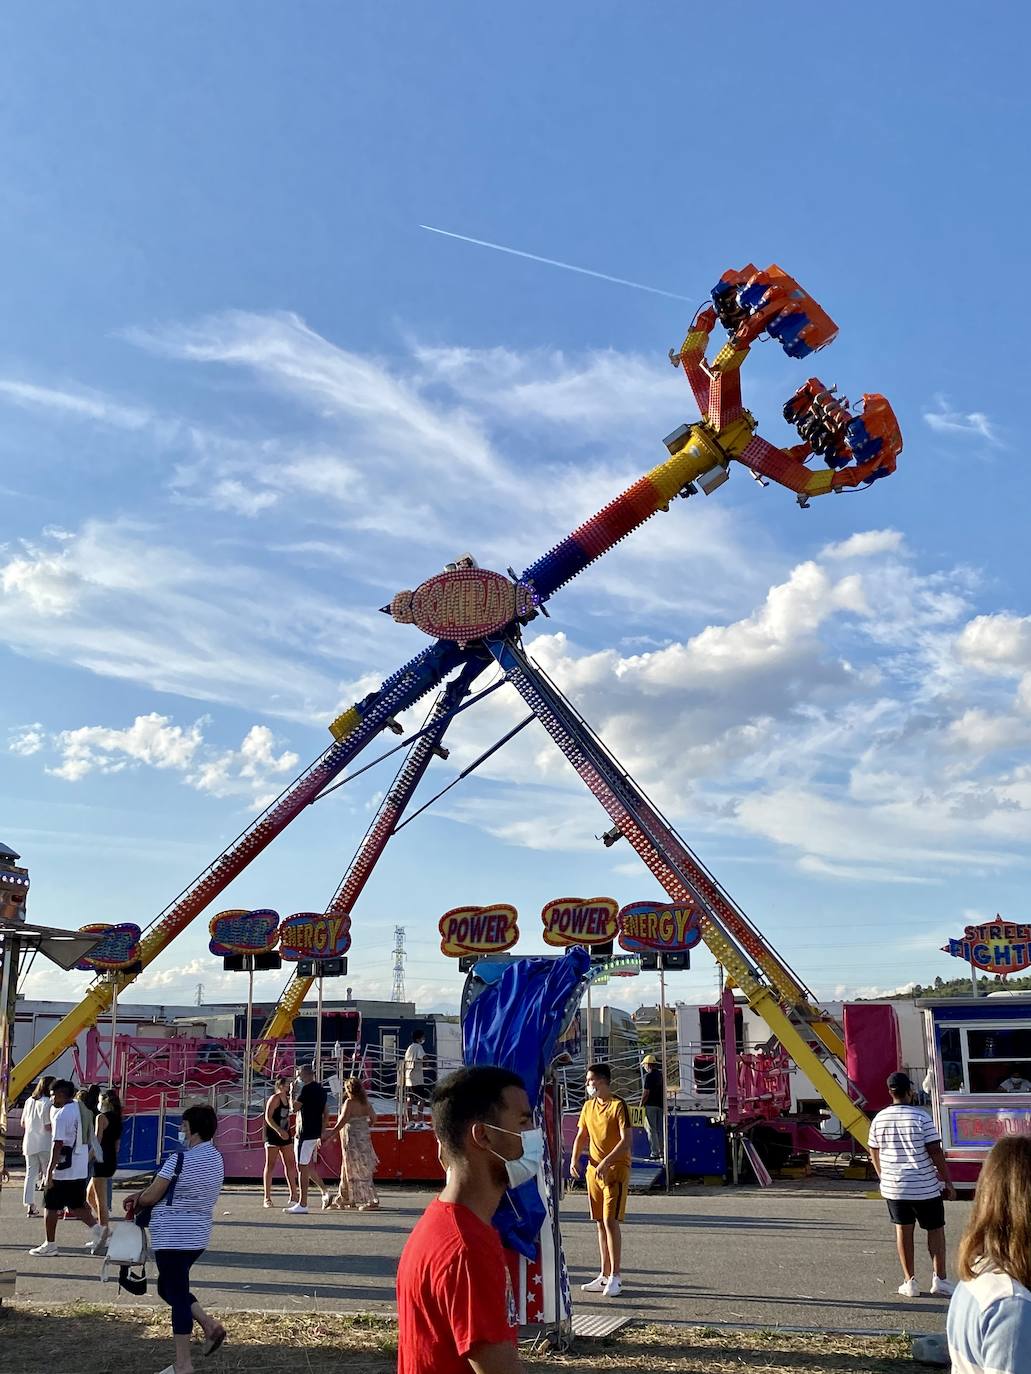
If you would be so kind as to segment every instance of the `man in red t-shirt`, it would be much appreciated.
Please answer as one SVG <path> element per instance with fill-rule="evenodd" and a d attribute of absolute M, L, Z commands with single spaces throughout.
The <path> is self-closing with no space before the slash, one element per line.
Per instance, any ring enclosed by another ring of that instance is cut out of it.
<path fill-rule="evenodd" d="M 401 1254 L 397 1280 L 399 1324 L 399 1374 L 519 1374 L 524 1369 L 517 1348 L 518 1325 L 513 1291 L 500 1239 L 490 1220 L 517 1171 L 508 1168 L 524 1155 L 523 1131 L 535 1137 L 529 1100 L 519 1076 L 503 1068 L 483 1067 L 460 1070 L 435 1087 L 431 1115 L 448 1181 L 415 1227 Z"/>

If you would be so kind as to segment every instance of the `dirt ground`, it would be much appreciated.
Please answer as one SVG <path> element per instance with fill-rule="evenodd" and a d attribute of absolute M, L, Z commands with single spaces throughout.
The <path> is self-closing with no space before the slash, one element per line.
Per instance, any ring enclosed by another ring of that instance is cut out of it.
<path fill-rule="evenodd" d="M 618 1374 L 741 1374 L 741 1370 L 763 1370 L 770 1374 L 899 1374 L 909 1361 L 909 1344 L 904 1338 L 782 1334 L 775 1331 L 742 1332 L 678 1326 L 634 1325 L 607 1341 L 582 1341 L 568 1355 L 526 1353 L 527 1368 L 534 1374 L 569 1374 L 572 1370 L 607 1371 Z M 93 1304 L 38 1306 L 17 1303 L 5 1308 L 0 1325 L 0 1371 L 4 1374 L 43 1374 L 72 1367 L 80 1374 L 155 1374 L 171 1361 L 172 1350 L 166 1313 Z M 196 1347 L 197 1366 L 216 1374 L 261 1370 L 265 1374 L 394 1374 L 396 1367 L 396 1326 L 385 1319 L 321 1315 L 226 1313 L 222 1313 L 231 1337 L 210 1364 Z"/>

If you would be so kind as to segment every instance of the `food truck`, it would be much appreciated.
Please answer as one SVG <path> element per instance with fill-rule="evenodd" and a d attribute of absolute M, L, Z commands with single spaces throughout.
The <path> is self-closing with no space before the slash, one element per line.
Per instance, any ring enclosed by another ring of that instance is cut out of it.
<path fill-rule="evenodd" d="M 1002 991 L 980 996 L 918 999 L 916 1006 L 922 1011 L 929 1073 L 925 1082 L 954 1182 L 960 1185 L 975 1183 L 985 1156 L 997 1139 L 1009 1134 L 1031 1134 L 1031 993 Z"/>

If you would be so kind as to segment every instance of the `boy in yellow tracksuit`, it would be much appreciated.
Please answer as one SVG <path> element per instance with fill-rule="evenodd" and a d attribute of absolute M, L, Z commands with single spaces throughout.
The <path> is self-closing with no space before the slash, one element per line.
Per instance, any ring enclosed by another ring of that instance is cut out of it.
<path fill-rule="evenodd" d="M 592 1217 L 597 1224 L 601 1267 L 598 1277 L 582 1286 L 584 1292 L 600 1292 L 609 1297 L 618 1296 L 621 1290 L 621 1222 L 625 1215 L 630 1173 L 632 1123 L 626 1102 L 612 1093 L 610 1066 L 601 1063 L 589 1065 L 586 1075 L 587 1097 L 579 1118 L 577 1135 L 573 1145 L 570 1172 L 573 1178 L 580 1178 L 579 1159 L 585 1145 L 588 1149 L 587 1185 Z"/>

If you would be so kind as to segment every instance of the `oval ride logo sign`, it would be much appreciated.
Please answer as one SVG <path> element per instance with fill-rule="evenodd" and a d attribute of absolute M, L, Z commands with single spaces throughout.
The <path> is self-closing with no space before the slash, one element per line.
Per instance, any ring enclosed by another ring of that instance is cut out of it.
<path fill-rule="evenodd" d="M 79 928 L 82 934 L 98 935 L 103 934 L 104 938 L 91 952 L 76 963 L 76 969 L 92 972 L 116 971 L 136 962 L 139 958 L 140 927 L 129 922 L 115 925 L 91 924 Z"/>
<path fill-rule="evenodd" d="M 440 917 L 441 952 L 448 957 L 461 957 L 474 954 L 498 953 L 513 948 L 519 937 L 516 909 L 511 905 L 500 904 L 491 906 L 474 906 L 454 908 Z"/>
<path fill-rule="evenodd" d="M 343 956 L 348 952 L 351 942 L 350 932 L 351 918 L 346 914 L 316 913 L 298 913 L 284 920 L 279 927 L 281 958 L 290 961 L 304 959 L 325 960 Z"/>
<path fill-rule="evenodd" d="M 229 909 L 216 914 L 209 923 L 209 949 L 212 954 L 222 956 L 237 954 L 250 955 L 269 952 L 275 946 L 279 924 L 279 913 L 270 909 Z"/>
<path fill-rule="evenodd" d="M 606 944 L 614 939 L 617 933 L 618 901 L 604 897 L 581 898 L 577 897 L 564 897 L 548 903 L 542 910 L 543 937 L 546 944 L 561 947 L 577 945 L 586 946 Z"/>
<path fill-rule="evenodd" d="M 630 952 L 649 952 L 670 953 L 688 951 L 699 944 L 702 937 L 697 911 L 692 904 L 642 901 L 629 904 L 620 910 L 618 918 L 620 947 Z"/>

